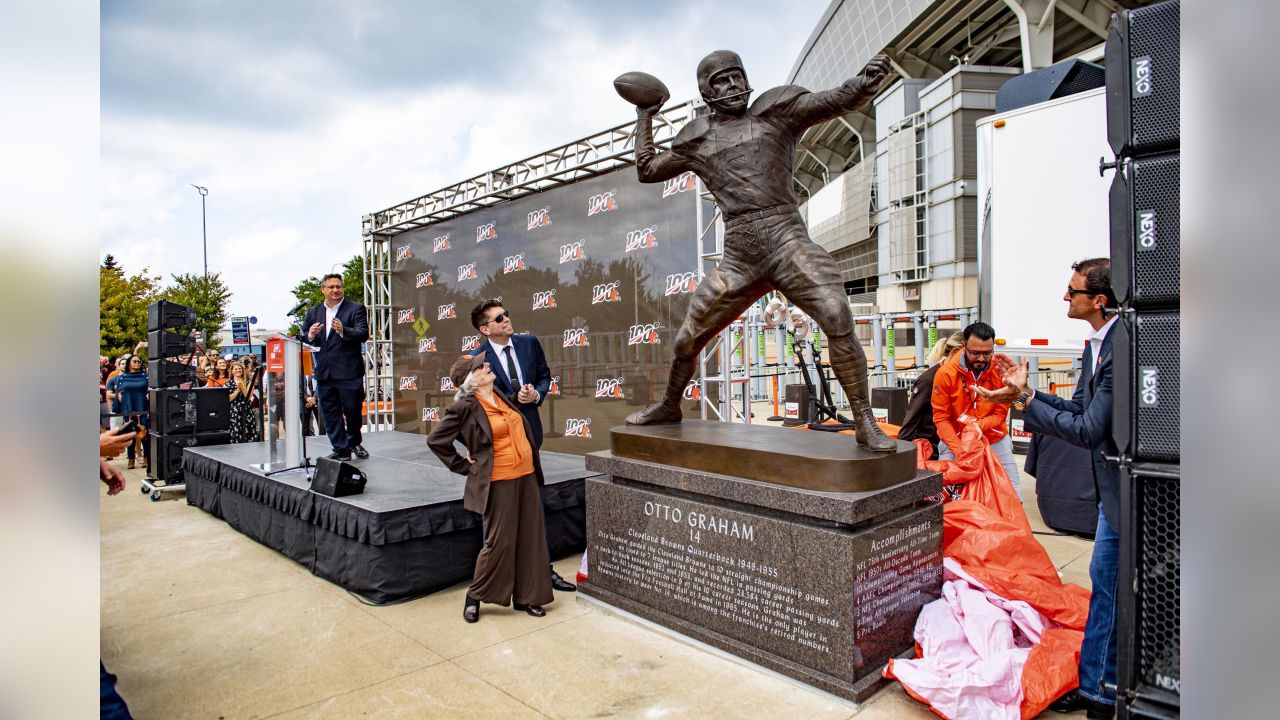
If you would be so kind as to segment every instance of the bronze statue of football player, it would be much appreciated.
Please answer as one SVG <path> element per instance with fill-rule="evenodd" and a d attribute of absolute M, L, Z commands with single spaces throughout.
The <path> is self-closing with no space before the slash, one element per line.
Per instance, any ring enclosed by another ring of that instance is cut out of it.
<path fill-rule="evenodd" d="M 697 288 L 674 343 L 674 356 L 664 399 L 627 417 L 627 424 L 642 425 L 679 422 L 682 418 L 679 404 L 684 388 L 695 372 L 696 359 L 702 348 L 768 290 L 775 289 L 816 321 L 826 334 L 832 369 L 850 401 L 858 443 L 872 451 L 893 452 L 897 445 L 877 426 L 870 406 L 865 353 L 853 336 L 854 323 L 835 259 L 809 238 L 792 189 L 795 147 L 806 128 L 861 108 L 874 96 L 890 68 L 888 58 L 880 54 L 870 61 L 860 75 L 831 90 L 813 93 L 793 84 L 769 89 L 748 107 L 749 86 L 740 56 L 722 49 L 707 56 L 697 66 L 698 88 L 713 114 L 694 119 L 679 132 L 668 152 L 655 151 L 651 119 L 661 108 L 661 102 L 637 108 L 636 165 L 641 182 L 661 182 L 691 170 L 698 175 L 715 198 L 725 222 L 723 258 Z"/>

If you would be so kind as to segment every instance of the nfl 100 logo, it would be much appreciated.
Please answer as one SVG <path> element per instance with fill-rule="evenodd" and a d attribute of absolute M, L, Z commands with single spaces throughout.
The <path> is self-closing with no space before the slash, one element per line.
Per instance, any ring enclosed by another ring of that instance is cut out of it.
<path fill-rule="evenodd" d="M 585 258 L 585 245 L 583 239 L 575 242 L 564 244 L 560 246 L 560 264 L 581 260 Z"/>
<path fill-rule="evenodd" d="M 591 418 L 567 418 L 565 422 L 565 426 L 564 437 L 575 437 L 581 439 L 591 439 L 590 427 L 592 422 Z"/>
<path fill-rule="evenodd" d="M 606 192 L 591 196 L 588 200 L 588 217 L 603 213 L 612 211 L 617 208 L 617 189 L 612 189 Z"/>
<path fill-rule="evenodd" d="M 556 307 L 555 299 L 556 289 L 551 290 L 535 292 L 532 297 L 533 301 L 532 306 L 532 310 L 550 309 Z"/>
<path fill-rule="evenodd" d="M 613 281 L 608 283 L 598 284 L 593 287 L 592 296 L 592 305 L 603 303 L 617 302 L 621 301 L 620 293 L 619 289 L 620 285 L 620 281 Z"/>
<path fill-rule="evenodd" d="M 624 398 L 623 385 L 623 378 L 599 378 L 596 382 L 595 398 L 599 399 L 603 398 L 608 399 L 620 399 Z"/>
<path fill-rule="evenodd" d="M 649 227 L 631 231 L 626 234 L 626 239 L 625 252 L 629 253 L 638 250 L 656 247 L 656 226 Z"/>
<path fill-rule="evenodd" d="M 647 324 L 639 324 L 630 326 L 628 333 L 628 346 L 641 345 L 653 345 L 660 344 L 660 338 L 657 331 L 662 327 L 659 323 L 651 323 Z"/>

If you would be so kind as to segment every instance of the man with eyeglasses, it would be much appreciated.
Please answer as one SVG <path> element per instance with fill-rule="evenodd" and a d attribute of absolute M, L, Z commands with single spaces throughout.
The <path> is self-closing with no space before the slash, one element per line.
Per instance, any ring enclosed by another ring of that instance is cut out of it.
<path fill-rule="evenodd" d="M 976 424 L 999 459 L 1015 491 L 1021 500 L 1020 482 L 1011 440 L 1006 429 L 1008 405 L 989 400 L 979 392 L 979 388 L 994 391 L 1006 387 L 1001 373 L 993 366 L 995 331 L 988 323 L 975 322 L 963 329 L 964 349 L 945 362 L 935 376 L 932 399 L 933 417 L 939 439 L 938 455 L 940 460 L 954 460 L 954 449 L 959 447 L 961 431 L 966 424 Z"/>
<path fill-rule="evenodd" d="M 361 460 L 370 456 L 362 444 L 362 406 L 364 399 L 363 379 L 365 368 L 361 346 L 368 336 L 367 312 L 364 305 L 345 299 L 342 276 L 333 272 L 322 279 L 321 287 L 325 300 L 308 312 L 302 324 L 304 340 L 319 347 L 314 371 L 317 397 L 333 452 L 328 458 L 343 461 L 352 460 L 352 453 Z"/>
<path fill-rule="evenodd" d="M 487 340 L 475 351 L 493 359 L 489 364 L 494 376 L 494 387 L 505 395 L 519 410 L 532 431 L 535 450 L 540 450 L 543 440 L 543 427 L 538 409 L 550 388 L 551 375 L 543 349 L 536 337 L 529 335 L 516 335 L 512 323 L 511 316 L 498 299 L 491 299 L 480 303 L 470 311 L 472 324 Z M 575 591 L 576 586 L 563 579 L 552 566 L 550 572 L 553 589 L 561 591 Z"/>
<path fill-rule="evenodd" d="M 1071 401 L 1050 393 L 1038 392 L 1029 386 L 1027 365 L 1023 363 L 1005 372 L 1005 389 L 983 393 L 985 398 L 999 402 L 1011 402 L 1024 408 L 1024 429 L 1053 436 L 1090 451 L 1099 511 L 1089 571 L 1092 590 L 1078 669 L 1079 685 L 1049 706 L 1055 711 L 1066 713 L 1084 709 L 1089 719 L 1111 718 L 1115 713 L 1117 671 L 1116 600 L 1119 553 L 1120 505 L 1118 468 L 1103 461 L 1103 457 L 1119 454 L 1112 435 L 1112 332 L 1118 316 L 1108 312 L 1118 306 L 1111 284 L 1111 261 L 1107 258 L 1092 258 L 1075 263 L 1063 300 L 1068 303 L 1067 317 L 1086 321 L 1091 328 L 1082 357 L 1082 369 Z"/>

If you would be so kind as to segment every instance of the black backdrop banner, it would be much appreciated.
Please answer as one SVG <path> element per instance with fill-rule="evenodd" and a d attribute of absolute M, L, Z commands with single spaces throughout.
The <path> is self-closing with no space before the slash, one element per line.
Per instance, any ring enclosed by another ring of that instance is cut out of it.
<path fill-rule="evenodd" d="M 699 281 L 696 179 L 690 172 L 665 183 L 641 184 L 630 167 L 442 221 L 393 238 L 392 281 L 396 430 L 427 434 L 455 398 L 447 370 L 460 354 L 474 351 L 485 339 L 470 323 L 470 310 L 483 299 L 500 298 L 517 332 L 536 336 L 544 349 L 552 375 L 552 387 L 541 408 L 546 450 L 578 454 L 609 448 L 608 429 L 623 422 L 627 414 L 662 397 L 669 368 L 670 346 Z M 685 390 L 686 414 L 697 414 L 697 379 Z"/>

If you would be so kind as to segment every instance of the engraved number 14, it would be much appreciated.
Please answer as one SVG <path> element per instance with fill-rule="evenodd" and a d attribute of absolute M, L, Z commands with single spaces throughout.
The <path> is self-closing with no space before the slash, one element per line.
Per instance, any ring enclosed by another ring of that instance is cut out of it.
<path fill-rule="evenodd" d="M 700 542 L 700 530 L 694 528 L 690 528 L 690 542 Z"/>

